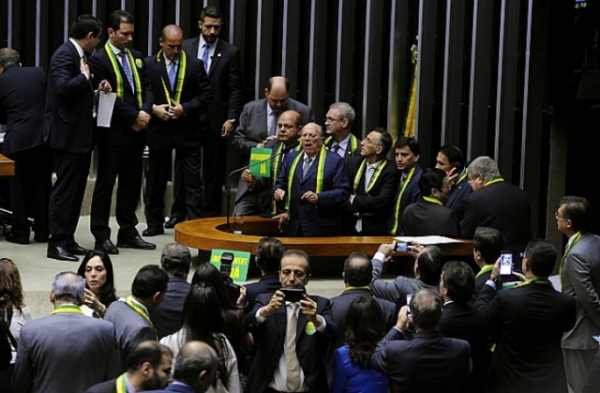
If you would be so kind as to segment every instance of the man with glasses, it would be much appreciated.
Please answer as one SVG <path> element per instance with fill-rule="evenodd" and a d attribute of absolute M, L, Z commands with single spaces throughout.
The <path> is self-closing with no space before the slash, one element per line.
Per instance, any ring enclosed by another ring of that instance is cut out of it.
<path fill-rule="evenodd" d="M 284 203 L 286 212 L 280 216 L 280 230 L 287 221 L 287 236 L 312 236 L 317 237 L 341 235 L 341 204 L 348 199 L 350 192 L 347 172 L 342 158 L 323 147 L 324 134 L 321 126 L 314 123 L 309 123 L 303 127 L 301 139 L 303 151 L 291 152 L 285 158 L 272 194 L 275 201 Z"/>
<path fill-rule="evenodd" d="M 344 203 L 345 215 L 343 216 L 345 232 L 350 235 L 377 236 L 386 235 L 386 218 L 391 208 L 398 185 L 400 173 L 393 162 L 385 158 L 392 145 L 392 139 L 389 133 L 381 128 L 375 128 L 360 142 L 360 157 L 351 157 L 347 163 L 350 185 L 352 190 L 348 201 Z"/>
<path fill-rule="evenodd" d="M 325 146 L 331 151 L 343 158 L 347 164 L 349 159 L 354 156 L 359 156 L 361 152 L 361 147 L 357 138 L 351 134 L 352 126 L 356 118 L 355 110 L 348 103 L 342 102 L 337 102 L 330 106 L 325 118 L 325 126 L 328 137 L 325 141 Z"/>

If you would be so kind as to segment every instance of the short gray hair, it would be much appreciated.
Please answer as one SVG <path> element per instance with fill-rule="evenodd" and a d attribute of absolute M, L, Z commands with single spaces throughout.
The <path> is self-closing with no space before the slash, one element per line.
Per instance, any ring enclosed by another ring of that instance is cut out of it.
<path fill-rule="evenodd" d="M 497 166 L 493 159 L 487 156 L 480 156 L 475 159 L 469 164 L 468 169 L 469 174 L 472 178 L 472 176 L 482 175 L 483 179 L 487 181 L 493 178 L 502 176 L 501 175 Z"/>
<path fill-rule="evenodd" d="M 0 67 L 6 67 L 7 65 L 14 64 L 18 64 L 20 60 L 20 56 L 18 52 L 15 50 L 11 48 L 4 48 L 0 49 Z"/>
<path fill-rule="evenodd" d="M 191 382 L 195 380 L 202 371 L 211 371 L 215 368 L 219 361 L 215 351 L 205 343 L 198 341 L 190 341 L 183 346 L 175 360 L 173 378 L 178 381 L 187 382 Z"/>
<path fill-rule="evenodd" d="M 56 300 L 70 301 L 78 305 L 80 305 L 85 289 L 85 279 L 74 272 L 68 271 L 66 272 L 62 272 L 56 275 L 52 285 L 52 290 Z"/>
<path fill-rule="evenodd" d="M 336 109 L 339 111 L 340 115 L 342 118 L 346 118 L 352 123 L 354 122 L 356 117 L 356 113 L 353 107 L 347 103 L 345 102 L 336 102 L 329 107 L 329 109 Z"/>

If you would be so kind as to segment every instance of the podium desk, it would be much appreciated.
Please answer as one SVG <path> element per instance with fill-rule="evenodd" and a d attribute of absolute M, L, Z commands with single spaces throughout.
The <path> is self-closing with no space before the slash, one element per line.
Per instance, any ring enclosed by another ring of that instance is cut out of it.
<path fill-rule="evenodd" d="M 15 169 L 14 168 L 14 161 L 1 154 L 0 155 L 0 176 L 14 176 Z"/>

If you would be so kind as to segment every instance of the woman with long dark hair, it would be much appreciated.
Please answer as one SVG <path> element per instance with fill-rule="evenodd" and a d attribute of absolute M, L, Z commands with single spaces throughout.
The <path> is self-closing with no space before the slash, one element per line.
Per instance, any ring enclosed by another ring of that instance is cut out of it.
<path fill-rule="evenodd" d="M 345 318 L 346 328 L 345 334 L 346 340 L 346 345 L 335 350 L 332 393 L 387 393 L 389 381 L 387 377 L 372 369 L 372 355 L 378 343 L 383 337 L 385 333 L 381 308 L 372 296 L 362 296 L 355 299 L 351 304 Z"/>
<path fill-rule="evenodd" d="M 182 327 L 178 332 L 162 338 L 159 342 L 171 348 L 174 359 L 183 345 L 190 341 L 202 341 L 211 346 L 217 353 L 219 358 L 218 377 L 207 392 L 212 393 L 241 393 L 236 356 L 229 341 L 222 332 L 223 322 L 222 308 L 218 298 L 216 289 L 207 283 L 202 282 L 198 284 L 193 284 L 183 306 Z"/>
<path fill-rule="evenodd" d="M 114 284 L 114 274 L 112 262 L 108 254 L 103 251 L 93 250 L 86 255 L 79 266 L 77 273 L 86 280 L 86 286 L 83 310 L 87 314 L 101 319 L 111 303 L 117 300 L 116 291 Z"/>

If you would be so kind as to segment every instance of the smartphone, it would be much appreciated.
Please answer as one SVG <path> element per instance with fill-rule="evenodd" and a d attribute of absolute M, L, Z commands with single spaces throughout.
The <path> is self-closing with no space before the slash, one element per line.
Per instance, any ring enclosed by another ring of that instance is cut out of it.
<path fill-rule="evenodd" d="M 410 307 L 410 303 L 413 295 L 411 294 L 407 294 L 406 296 L 407 312 L 407 316 L 410 317 L 412 316 Z"/>
<path fill-rule="evenodd" d="M 281 288 L 280 291 L 284 293 L 285 297 L 285 301 L 287 301 L 293 303 L 298 302 L 303 299 L 304 293 L 306 292 L 302 289 L 288 288 Z"/>
<path fill-rule="evenodd" d="M 409 244 L 405 242 L 398 242 L 397 244 L 396 242 L 395 252 L 407 252 Z"/>
<path fill-rule="evenodd" d="M 229 277 L 230 276 L 232 264 L 234 260 L 234 256 L 233 253 L 228 252 L 224 252 L 221 257 L 220 263 L 220 270 L 221 274 L 227 277 Z"/>
<path fill-rule="evenodd" d="M 501 258 L 500 267 L 500 275 L 511 275 L 512 273 L 512 252 L 508 251 L 502 251 L 500 258 Z"/>

